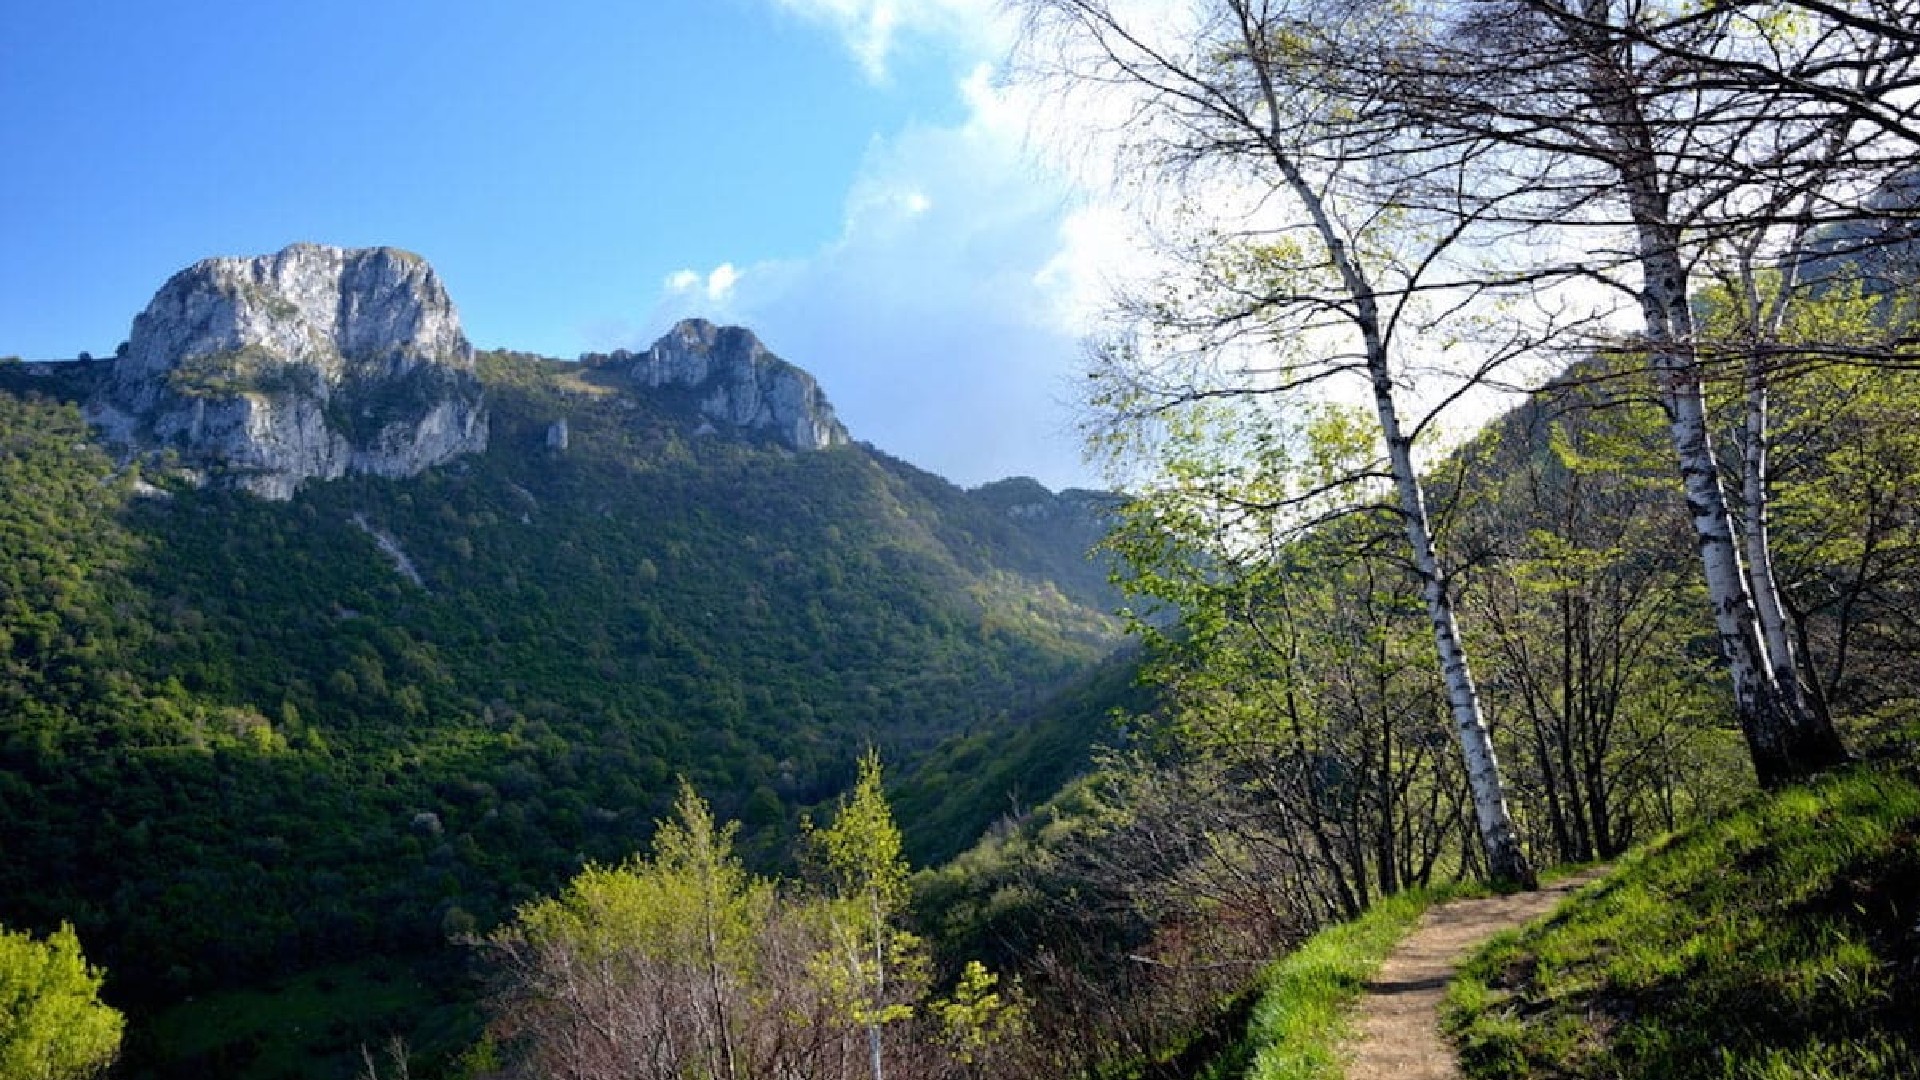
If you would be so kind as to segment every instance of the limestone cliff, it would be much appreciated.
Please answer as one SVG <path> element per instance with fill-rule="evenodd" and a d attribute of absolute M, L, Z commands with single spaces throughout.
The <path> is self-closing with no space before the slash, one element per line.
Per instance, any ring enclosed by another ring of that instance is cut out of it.
<path fill-rule="evenodd" d="M 720 327 L 699 318 L 679 322 L 644 353 L 618 351 L 609 356 L 588 357 L 588 361 L 620 371 L 640 390 L 692 393 L 697 414 L 717 433 L 770 436 L 783 446 L 796 451 L 818 450 L 848 442 L 850 437 L 815 380 L 809 373 L 771 354 L 751 330 L 739 327 Z"/>
<path fill-rule="evenodd" d="M 486 446 L 487 422 L 471 349 L 441 280 L 420 257 L 389 248 L 351 250 L 298 243 L 270 257 L 205 259 L 171 278 L 142 312 L 103 389 L 89 402 L 88 415 L 111 440 L 137 452 L 174 450 L 183 464 L 214 482 L 234 485 L 268 498 L 287 499 L 303 481 L 360 473 L 401 478 Z"/>

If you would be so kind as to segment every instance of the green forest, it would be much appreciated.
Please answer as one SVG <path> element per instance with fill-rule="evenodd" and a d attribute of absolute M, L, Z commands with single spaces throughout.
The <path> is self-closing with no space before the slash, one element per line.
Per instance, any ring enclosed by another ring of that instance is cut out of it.
<path fill-rule="evenodd" d="M 1083 766 L 1104 708 L 1072 704 L 1121 634 L 1103 569 L 1087 555 L 1110 501 L 1010 483 L 968 492 L 860 447 L 800 456 L 748 444 L 687 438 L 671 401 L 647 407 L 596 384 L 591 365 L 487 354 L 481 365 L 492 403 L 493 451 L 412 481 L 350 480 L 310 487 L 287 505 L 178 483 L 161 462 L 137 473 L 119 467 L 90 437 L 75 406 L 94 370 L 11 365 L 0 401 L 5 499 L 5 864 L 0 875 L 8 926 L 48 929 L 71 922 L 134 1015 L 221 989 L 267 985 L 344 964 L 350 981 L 371 956 L 399 957 L 400 1003 L 417 1012 L 473 998 L 452 936 L 492 927 L 590 862 L 616 862 L 644 845 L 684 777 L 747 826 L 742 844 L 758 866 L 778 865 L 795 840 L 801 811 L 836 795 L 865 747 L 932 770 L 899 777 L 900 798 L 927 811 L 914 850 L 961 846 L 1011 805 L 1034 803 Z M 999 781 L 952 788 L 947 772 L 988 757 L 1005 772 Z M 1038 497 L 1060 512 L 1041 529 L 1005 512 Z M 564 454 L 544 445 L 547 425 L 566 418 L 573 434 Z M 154 1029 L 134 1024 L 127 1059 L 138 1065 Z M 174 1062 L 179 1073 L 245 1064 L 238 1060 Z M 378 546 L 384 535 L 402 549 L 415 582 Z M 348 1024 L 335 1050 L 374 1035 Z"/>

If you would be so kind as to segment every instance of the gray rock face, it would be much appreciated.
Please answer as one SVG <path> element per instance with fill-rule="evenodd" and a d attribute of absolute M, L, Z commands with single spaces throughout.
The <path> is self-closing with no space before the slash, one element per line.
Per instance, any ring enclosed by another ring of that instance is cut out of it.
<path fill-rule="evenodd" d="M 1910 288 L 1920 277 L 1920 219 L 1915 216 L 1920 207 L 1920 166 L 1891 178 L 1867 198 L 1864 208 L 1869 214 L 1858 219 L 1822 227 L 1809 246 L 1809 253 L 1802 265 L 1801 275 L 1821 289 L 1828 283 L 1856 282 L 1872 292 L 1886 294 Z"/>
<path fill-rule="evenodd" d="M 699 414 L 721 431 L 769 434 L 784 446 L 797 451 L 818 450 L 850 441 L 814 377 L 770 353 L 751 331 L 740 327 L 719 327 L 702 319 L 682 320 L 647 351 L 636 356 L 615 354 L 614 361 L 624 364 L 635 382 L 647 389 L 680 388 L 696 393 Z"/>
<path fill-rule="evenodd" d="M 88 406 L 89 417 L 114 441 L 138 451 L 176 450 L 184 463 L 211 479 L 275 499 L 288 498 L 303 481 L 358 473 L 405 478 L 458 455 L 486 449 L 487 423 L 471 350 L 447 293 L 433 270 L 417 256 L 389 248 L 350 250 L 298 243 L 270 257 L 206 259 L 169 279 L 140 316 L 106 386 Z"/>

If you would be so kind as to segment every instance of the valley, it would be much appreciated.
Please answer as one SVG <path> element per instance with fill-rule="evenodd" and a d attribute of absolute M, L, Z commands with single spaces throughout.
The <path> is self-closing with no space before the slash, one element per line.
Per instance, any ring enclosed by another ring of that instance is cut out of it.
<path fill-rule="evenodd" d="M 133 1074 L 244 1070 L 251 1054 L 284 1054 L 246 1030 L 223 1044 L 198 1021 L 140 1019 L 186 998 L 193 1018 L 245 987 L 363 986 L 370 975 L 417 987 L 394 1004 L 472 1037 L 472 1016 L 446 1004 L 472 998 L 453 938 L 491 927 L 589 862 L 614 863 L 643 846 L 685 777 L 746 828 L 742 843 L 757 866 L 787 861 L 801 813 L 840 792 L 866 747 L 885 754 L 902 799 L 931 808 L 907 826 L 915 851 L 957 851 L 1011 806 L 1034 803 L 1079 768 L 1106 721 L 1100 706 L 1061 716 L 1049 704 L 1121 645 L 1115 595 L 1091 554 L 1114 500 L 1017 481 L 967 492 L 840 435 L 796 448 L 782 431 L 718 428 L 700 400 L 705 382 L 650 388 L 619 357 L 561 361 L 499 351 L 475 356 L 466 401 L 483 401 L 487 444 L 406 476 L 326 476 L 328 459 L 270 435 L 277 459 L 220 436 L 116 456 L 81 420 L 80 407 L 124 391 L 126 364 L 10 364 L 1 372 L 8 591 L 2 908 L 11 926 L 73 922 L 136 1020 L 128 1051 Z M 338 1022 L 313 1020 L 328 1054 L 379 1041 L 397 1021 L 356 990 Z M 1003 780 L 955 790 L 950 746 L 965 743 L 971 762 L 995 758 Z M 390 415 L 409 425 L 441 408 L 431 398 Z M 281 399 L 246 388 L 228 392 L 266 413 Z M 765 353 L 745 331 L 729 330 L 742 358 Z M 312 479 L 271 470 L 320 460 Z M 280 415 L 321 414 L 294 394 Z M 918 764 L 943 760 L 947 773 L 922 778 Z M 396 972 L 371 957 L 406 957 Z"/>

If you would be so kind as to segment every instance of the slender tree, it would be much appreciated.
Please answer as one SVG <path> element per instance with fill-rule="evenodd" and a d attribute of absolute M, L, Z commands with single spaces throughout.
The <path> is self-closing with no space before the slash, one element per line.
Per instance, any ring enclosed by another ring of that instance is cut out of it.
<path fill-rule="evenodd" d="M 1661 452 L 1662 424 L 1651 403 L 1617 400 L 1591 361 L 1496 422 L 1461 450 L 1463 522 L 1458 542 L 1487 564 L 1463 599 L 1489 664 L 1489 694 L 1504 703 L 1506 743 L 1514 768 L 1514 792 L 1529 808 L 1536 850 L 1553 849 L 1564 862 L 1614 857 L 1647 831 L 1673 827 L 1676 790 L 1690 795 L 1708 787 L 1698 752 L 1718 741 L 1717 707 L 1705 661 L 1692 655 L 1699 577 L 1691 571 L 1685 524 L 1674 515 Z"/>
<path fill-rule="evenodd" d="M 1378 79 L 1355 79 L 1351 68 L 1321 62 L 1330 52 L 1384 46 L 1396 34 L 1394 13 L 1317 0 L 1217 0 L 1196 6 L 1191 32 L 1168 34 L 1168 23 L 1106 0 L 1023 0 L 1032 55 L 1045 48 L 1051 74 L 1075 89 L 1123 93 L 1132 104 L 1133 163 L 1215 198 L 1224 190 L 1260 192 L 1259 205 L 1236 226 L 1228 213 L 1215 213 L 1188 262 L 1204 279 L 1188 296 L 1160 297 L 1134 308 L 1160 338 L 1106 350 L 1107 407 L 1157 423 L 1184 405 L 1233 397 L 1272 400 L 1330 380 L 1355 376 L 1371 401 L 1383 460 L 1340 480 L 1377 486 L 1402 523 L 1409 563 L 1418 581 L 1490 871 L 1501 879 L 1531 883 L 1532 873 L 1513 826 L 1486 717 L 1457 625 L 1451 576 L 1440 554 L 1416 459 L 1416 445 L 1433 414 L 1409 416 L 1404 399 L 1411 336 L 1442 321 L 1431 308 L 1461 303 L 1437 278 L 1463 229 L 1405 221 L 1390 189 L 1379 188 L 1383 167 L 1405 145 L 1406 133 L 1379 120 Z M 1151 353 L 1170 342 L 1212 358 L 1240 356 L 1226 368 L 1157 380 Z M 1422 159 L 1404 174 L 1424 183 L 1459 172 L 1461 156 Z M 1511 340 L 1482 359 L 1473 376 L 1484 376 L 1520 346 Z M 1318 486 L 1281 502 L 1300 507 L 1328 491 Z"/>
<path fill-rule="evenodd" d="M 635 858 L 619 868 L 588 867 L 559 896 L 529 904 L 489 940 L 488 951 L 503 981 L 495 1022 L 526 1074 L 594 1080 L 605 1077 L 740 1077 L 762 1075 L 784 1055 L 795 1021 L 780 1014 L 788 1009 L 800 1017 L 791 973 L 779 972 L 779 952 L 792 919 L 769 883 L 749 877 L 731 849 L 735 825 L 718 826 L 705 802 L 683 783 L 673 817 L 660 823 L 650 858 Z"/>
<path fill-rule="evenodd" d="M 28 1080 L 84 1080 L 104 1072 L 118 1055 L 125 1017 L 98 999 L 104 973 L 86 962 L 72 927 L 63 925 L 44 940 L 0 927 L 0 1077 Z"/>
<path fill-rule="evenodd" d="M 825 909 L 832 947 L 818 957 L 821 972 L 833 987 L 851 1019 L 866 1031 L 872 1080 L 884 1080 L 884 1028 L 912 1017 L 911 1002 L 924 976 L 925 959 L 918 939 L 897 925 L 908 899 L 907 866 L 902 851 L 902 838 L 882 789 L 881 763 L 877 751 L 870 750 L 861 758 L 855 785 L 826 827 L 808 830 L 808 839 L 818 858 L 829 894 Z"/>

